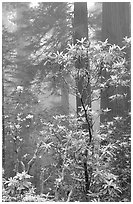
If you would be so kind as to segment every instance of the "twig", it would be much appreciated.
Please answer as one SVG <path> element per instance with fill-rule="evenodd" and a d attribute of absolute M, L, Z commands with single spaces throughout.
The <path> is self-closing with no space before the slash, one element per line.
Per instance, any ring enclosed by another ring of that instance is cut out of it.
<path fill-rule="evenodd" d="M 47 180 L 46 178 L 43 182 L 43 184 L 50 178 L 51 174 L 50 172 L 50 174 L 47 178 Z"/>
<path fill-rule="evenodd" d="M 71 197 L 73 192 L 73 189 L 71 189 L 70 193 L 68 195 L 67 201 L 65 202 L 70 202 Z"/>

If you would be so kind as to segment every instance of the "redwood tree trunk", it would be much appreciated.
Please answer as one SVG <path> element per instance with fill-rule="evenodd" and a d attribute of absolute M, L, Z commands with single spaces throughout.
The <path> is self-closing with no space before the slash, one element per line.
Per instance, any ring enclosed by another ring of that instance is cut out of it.
<path fill-rule="evenodd" d="M 85 39 L 88 40 L 88 21 L 87 6 L 87 2 L 75 2 L 74 5 L 74 21 L 73 25 L 74 29 L 74 35 L 73 37 L 74 45 L 77 41 L 77 39 L 80 40 L 83 38 L 87 38 Z M 83 81 L 82 77 L 79 81 L 79 79 L 76 80 L 77 87 L 79 92 L 82 93 L 83 86 L 82 85 Z M 90 105 L 91 100 L 90 95 L 90 87 L 89 85 L 87 92 L 87 94 L 84 93 L 83 98 L 84 102 L 87 97 L 88 97 L 89 100 L 86 101 L 88 101 L 88 105 Z M 75 65 L 77 68 L 81 69 L 85 66 L 84 62 L 77 61 Z M 81 102 L 79 98 L 79 97 L 76 98 L 77 106 L 77 114 L 79 110 L 80 105 L 81 107 Z M 89 69 L 89 62 L 87 68 Z"/>
<path fill-rule="evenodd" d="M 123 39 L 125 36 L 130 37 L 130 3 L 128 2 L 103 2 L 102 9 L 102 41 L 104 41 L 108 38 L 109 43 L 115 44 L 121 46 L 122 44 Z M 101 108 L 106 109 L 106 108 L 113 109 L 105 116 L 101 116 L 101 122 L 102 122 L 106 119 L 111 121 L 113 117 L 117 115 L 122 116 L 124 116 L 130 108 L 128 101 L 130 98 L 130 92 L 129 88 L 123 87 L 119 87 L 119 93 L 123 93 L 123 91 L 127 93 L 128 95 L 127 99 L 122 101 L 118 101 L 111 103 L 108 97 L 115 94 L 114 90 L 111 86 L 110 88 L 106 88 L 106 90 L 101 93 Z M 107 80 L 108 78 L 108 73 L 104 71 L 102 74 Z M 129 57 L 131 51 L 127 51 L 127 57 Z"/>

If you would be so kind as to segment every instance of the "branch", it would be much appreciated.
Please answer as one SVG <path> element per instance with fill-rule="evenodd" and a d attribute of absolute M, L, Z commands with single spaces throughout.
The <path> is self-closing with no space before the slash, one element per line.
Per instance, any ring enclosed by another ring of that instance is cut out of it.
<path fill-rule="evenodd" d="M 46 178 L 43 182 L 43 184 L 50 178 L 51 174 L 50 172 L 50 174 L 47 178 L 47 180 Z"/>
<path fill-rule="evenodd" d="M 42 140 L 39 145 L 38 143 L 37 149 L 35 151 L 33 156 L 28 163 L 27 172 L 28 175 L 29 173 L 29 172 L 35 161 L 37 157 L 39 151 L 42 144 Z"/>
<path fill-rule="evenodd" d="M 91 126 L 89 120 L 88 121 L 87 110 L 86 109 L 82 98 L 80 98 L 82 106 L 84 110 L 86 120 L 88 127 L 89 134 L 90 138 L 89 142 L 91 143 L 92 139 Z"/>
<path fill-rule="evenodd" d="M 87 163 L 87 158 L 84 158 L 83 164 L 84 166 L 85 182 L 85 184 L 86 194 L 88 192 L 90 185 L 88 172 Z M 86 150 L 86 152 L 87 152 L 87 151 Z"/>
<path fill-rule="evenodd" d="M 67 201 L 65 202 L 70 202 L 71 196 L 73 192 L 73 189 L 71 189 L 70 193 L 68 195 Z"/>

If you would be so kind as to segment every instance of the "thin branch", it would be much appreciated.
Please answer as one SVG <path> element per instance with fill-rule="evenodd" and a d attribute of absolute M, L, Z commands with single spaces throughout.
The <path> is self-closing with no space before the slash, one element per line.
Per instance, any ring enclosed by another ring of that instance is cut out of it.
<path fill-rule="evenodd" d="M 86 109 L 82 98 L 80 98 L 83 109 L 84 109 L 85 117 L 88 127 L 89 134 L 90 138 L 89 142 L 91 143 L 92 138 L 91 127 L 90 123 L 88 119 L 87 110 Z"/>
<path fill-rule="evenodd" d="M 71 197 L 73 192 L 73 189 L 71 189 L 70 193 L 68 195 L 67 201 L 65 202 L 70 202 Z"/>
<path fill-rule="evenodd" d="M 51 172 L 50 174 L 47 178 L 47 180 L 46 178 L 43 182 L 43 185 L 51 176 Z"/>
<path fill-rule="evenodd" d="M 29 172 L 35 161 L 37 157 L 38 153 L 40 150 L 41 144 L 42 146 L 42 140 L 39 145 L 38 143 L 37 149 L 35 151 L 33 156 L 28 163 L 27 172 L 28 175 L 29 173 Z"/>

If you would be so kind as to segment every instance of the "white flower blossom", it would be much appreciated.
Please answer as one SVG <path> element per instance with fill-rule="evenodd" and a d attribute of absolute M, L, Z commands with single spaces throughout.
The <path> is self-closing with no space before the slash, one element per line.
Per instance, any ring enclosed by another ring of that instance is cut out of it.
<path fill-rule="evenodd" d="M 25 117 L 28 119 L 34 118 L 33 117 L 33 115 L 31 114 L 29 114 Z"/>
<path fill-rule="evenodd" d="M 19 92 L 22 92 L 23 90 L 23 86 L 17 86 L 16 90 Z"/>

